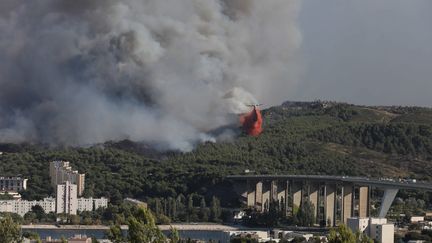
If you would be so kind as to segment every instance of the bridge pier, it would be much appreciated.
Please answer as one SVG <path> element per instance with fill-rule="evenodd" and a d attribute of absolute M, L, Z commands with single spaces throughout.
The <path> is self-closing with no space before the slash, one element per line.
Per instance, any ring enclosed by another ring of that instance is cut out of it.
<path fill-rule="evenodd" d="M 384 194 L 383 197 L 381 201 L 381 205 L 379 213 L 379 217 L 381 218 L 385 217 L 396 195 L 398 191 L 398 189 L 392 188 L 387 188 L 384 190 Z"/>
<path fill-rule="evenodd" d="M 262 212 L 267 211 L 268 211 L 270 206 L 271 201 L 271 193 L 273 181 L 263 181 L 262 184 L 262 205 L 261 210 Z"/>
<path fill-rule="evenodd" d="M 302 198 L 302 183 L 299 181 L 293 181 L 292 184 L 291 188 L 292 190 L 292 215 L 294 215 L 297 213 L 301 206 Z"/>
<path fill-rule="evenodd" d="M 351 217 L 352 217 L 353 205 L 353 186 L 351 185 L 344 185 L 342 189 L 343 191 L 342 195 L 343 194 L 342 213 L 342 221 L 345 225 L 347 223 L 347 219 Z"/>
<path fill-rule="evenodd" d="M 305 200 L 309 200 L 315 208 L 314 213 L 316 217 L 316 223 L 321 225 L 334 226 L 342 223 L 346 223 L 348 218 L 353 217 L 370 217 L 370 207 L 371 187 L 384 189 L 384 193 L 379 213 L 379 217 L 385 217 L 399 189 L 420 189 L 432 191 L 432 184 L 399 182 L 366 178 L 338 176 L 303 176 L 291 175 L 289 176 L 269 175 L 258 176 L 253 175 L 249 176 L 234 176 L 229 178 L 240 181 L 234 185 L 234 190 L 241 195 L 241 200 L 249 207 L 262 212 L 269 210 L 270 204 L 279 203 L 279 208 L 284 211 L 284 215 L 291 216 L 296 214 Z"/>
<path fill-rule="evenodd" d="M 335 226 L 335 221 L 336 213 L 335 209 L 336 205 L 336 185 L 334 184 L 327 184 L 325 187 L 325 209 L 326 225 L 329 226 Z"/>
<path fill-rule="evenodd" d="M 247 180 L 247 207 L 255 207 L 256 203 L 255 202 L 256 186 L 256 182 L 251 180 Z"/>
<path fill-rule="evenodd" d="M 313 206 L 314 208 L 314 217 L 317 218 L 317 213 L 319 208 L 318 199 L 318 195 L 319 187 L 318 183 L 317 183 L 314 182 L 309 184 L 309 200 Z"/>
<path fill-rule="evenodd" d="M 263 200 L 262 202 L 263 196 L 262 198 L 263 193 L 262 188 L 263 190 L 263 183 L 262 181 L 258 181 L 256 184 L 255 195 L 255 208 L 259 211 L 263 211 Z"/>
<path fill-rule="evenodd" d="M 361 186 L 363 187 L 359 187 L 359 217 L 367 217 L 369 216 L 369 212 L 370 194 L 369 192 L 370 190 L 368 186 Z"/>

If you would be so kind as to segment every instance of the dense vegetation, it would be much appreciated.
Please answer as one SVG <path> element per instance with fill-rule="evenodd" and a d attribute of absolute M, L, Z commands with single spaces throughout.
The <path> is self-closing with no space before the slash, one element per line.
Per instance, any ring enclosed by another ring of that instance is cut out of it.
<path fill-rule="evenodd" d="M 23 144 L 19 145 L 7 144 L 0 145 L 0 175 L 22 175 L 29 178 L 29 190 L 23 193 L 25 198 L 38 199 L 49 195 L 53 192 L 49 182 L 49 160 L 69 160 L 76 169 L 87 174 L 85 196 L 102 196 L 109 197 L 112 203 L 119 203 L 125 196 L 146 200 L 159 198 L 161 200 L 177 199 L 180 195 L 197 195 L 191 198 L 195 207 L 199 207 L 201 200 L 210 204 L 214 195 L 222 200 L 222 206 L 236 205 L 236 197 L 228 181 L 223 178 L 227 175 L 238 174 L 248 170 L 258 173 L 274 173 L 352 175 L 364 175 L 376 177 L 408 177 L 428 180 L 432 180 L 432 109 L 424 108 L 382 107 L 366 107 L 344 104 L 317 102 L 306 103 L 288 102 L 280 106 L 264 110 L 264 133 L 257 138 L 241 135 L 229 142 L 200 144 L 194 151 L 187 153 L 172 152 L 158 153 L 141 144 L 124 141 L 120 143 L 109 143 L 86 148 L 53 148 L 36 145 Z"/>

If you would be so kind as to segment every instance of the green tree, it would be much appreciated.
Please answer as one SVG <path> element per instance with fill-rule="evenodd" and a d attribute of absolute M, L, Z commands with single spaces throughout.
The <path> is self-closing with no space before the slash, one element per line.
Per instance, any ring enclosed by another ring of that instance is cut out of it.
<path fill-rule="evenodd" d="M 356 237 L 354 234 L 346 225 L 342 224 L 340 225 L 339 225 L 337 229 L 331 229 L 328 236 L 328 242 L 331 243 L 355 243 L 356 241 Z"/>
<path fill-rule="evenodd" d="M 39 205 L 36 205 L 31 208 L 32 209 L 31 211 L 35 213 L 36 217 L 36 219 L 40 222 L 44 221 L 45 220 L 47 216 L 43 208 Z"/>
<path fill-rule="evenodd" d="M 160 199 L 158 198 L 156 198 L 155 201 L 155 214 L 157 215 L 162 214 L 162 204 Z"/>
<path fill-rule="evenodd" d="M 186 199 L 183 195 L 184 194 L 181 194 L 177 196 L 176 200 L 177 208 L 179 219 L 181 221 L 186 221 L 186 215 L 187 215 L 185 203 Z"/>
<path fill-rule="evenodd" d="M 153 243 L 164 243 L 166 240 L 166 238 L 158 227 L 156 226 L 154 218 L 150 211 L 142 207 L 140 207 L 135 215 L 128 220 L 129 231 L 128 232 L 128 242 L 133 243 L 140 243 L 144 242 Z"/>
<path fill-rule="evenodd" d="M 374 241 L 367 236 L 368 235 L 363 234 L 359 231 L 358 230 L 355 234 L 356 238 L 356 241 L 359 243 L 373 243 Z"/>
<path fill-rule="evenodd" d="M 20 242 L 21 238 L 20 231 L 20 226 L 14 222 L 10 216 L 6 216 L 5 218 L 0 219 L 0 243 L 15 243 Z"/>
<path fill-rule="evenodd" d="M 187 221 L 190 222 L 197 221 L 198 219 L 195 208 L 194 209 L 193 196 L 191 193 L 190 195 L 188 195 L 187 213 Z"/>
<path fill-rule="evenodd" d="M 214 222 L 218 222 L 220 221 L 220 217 L 222 212 L 219 199 L 217 197 L 213 196 L 212 198 L 211 205 L 211 220 Z"/>
<path fill-rule="evenodd" d="M 125 237 L 124 239 L 122 231 L 119 225 L 114 225 L 110 227 L 110 228 L 106 234 L 108 239 L 112 241 L 114 243 L 124 243 L 125 241 Z"/>
<path fill-rule="evenodd" d="M 301 236 L 298 236 L 294 237 L 294 239 L 290 242 L 293 243 L 301 243 L 306 242 L 306 238 L 305 238 Z"/>
<path fill-rule="evenodd" d="M 209 218 L 208 215 L 208 209 L 206 205 L 205 199 L 203 197 L 200 202 L 199 216 L 201 220 L 201 221 L 206 222 L 207 222 Z"/>
<path fill-rule="evenodd" d="M 169 240 L 170 238 L 170 243 L 179 243 L 180 241 L 180 237 L 179 233 L 177 229 L 173 227 L 171 227 L 170 231 L 170 235 Z"/>
<path fill-rule="evenodd" d="M 313 204 L 312 204 L 307 198 L 302 204 L 300 209 L 296 215 L 296 217 L 297 223 L 301 226 L 313 226 L 315 222 L 315 208 Z"/>
<path fill-rule="evenodd" d="M 328 236 L 328 242 L 331 243 L 373 243 L 373 241 L 365 235 L 358 232 L 355 235 L 346 225 L 342 224 L 335 229 L 331 229 Z"/>
<path fill-rule="evenodd" d="M 38 243 L 42 243 L 42 242 L 39 235 L 37 233 L 33 232 L 24 232 L 23 235 L 23 237 L 27 239 L 34 240 Z"/>

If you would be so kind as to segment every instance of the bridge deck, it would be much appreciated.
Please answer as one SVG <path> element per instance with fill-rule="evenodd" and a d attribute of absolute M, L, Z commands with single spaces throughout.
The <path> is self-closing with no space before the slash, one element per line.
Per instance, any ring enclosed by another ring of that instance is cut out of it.
<path fill-rule="evenodd" d="M 352 183 L 357 185 L 368 186 L 375 186 L 377 187 L 388 188 L 407 189 L 432 191 L 432 183 L 419 182 L 401 181 L 396 181 L 362 177 L 344 176 L 313 175 L 233 175 L 231 176 L 227 176 L 227 179 L 234 180 L 298 180 L 319 181 L 323 182 L 344 183 Z"/>

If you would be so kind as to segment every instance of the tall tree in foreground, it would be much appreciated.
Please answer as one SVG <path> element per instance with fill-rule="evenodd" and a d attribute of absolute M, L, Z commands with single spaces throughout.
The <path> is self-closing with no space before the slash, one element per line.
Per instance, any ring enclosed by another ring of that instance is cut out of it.
<path fill-rule="evenodd" d="M 212 197 L 211 206 L 211 220 L 214 222 L 220 222 L 220 217 L 222 212 L 219 199 L 214 196 Z"/>
<path fill-rule="evenodd" d="M 166 238 L 160 229 L 156 226 L 154 218 L 150 211 L 144 208 L 140 207 L 135 215 L 128 220 L 129 231 L 128 232 L 128 242 L 133 243 L 140 243 L 144 242 L 153 243 L 162 243 L 166 242 Z"/>
<path fill-rule="evenodd" d="M 21 241 L 20 228 L 20 226 L 14 222 L 10 216 L 7 216 L 1 219 L 0 220 L 0 243 L 17 243 Z"/>
<path fill-rule="evenodd" d="M 171 226 L 170 233 L 170 238 L 169 236 L 170 243 L 179 243 L 180 241 L 180 237 L 179 233 L 177 229 Z"/>
<path fill-rule="evenodd" d="M 114 225 L 113 227 L 112 225 L 106 234 L 107 238 L 113 242 L 114 243 L 123 243 L 127 241 L 124 239 L 122 231 L 119 225 Z"/>
<path fill-rule="evenodd" d="M 346 225 L 342 224 L 343 225 L 339 225 L 337 229 L 331 229 L 329 234 L 328 237 L 328 242 L 331 243 L 373 243 L 373 241 L 368 237 L 358 232 L 355 235 Z"/>
<path fill-rule="evenodd" d="M 297 223 L 301 226 L 313 226 L 315 222 L 315 208 L 313 204 L 307 199 L 304 203 L 302 203 L 301 207 L 297 214 L 296 215 L 296 219 Z"/>

